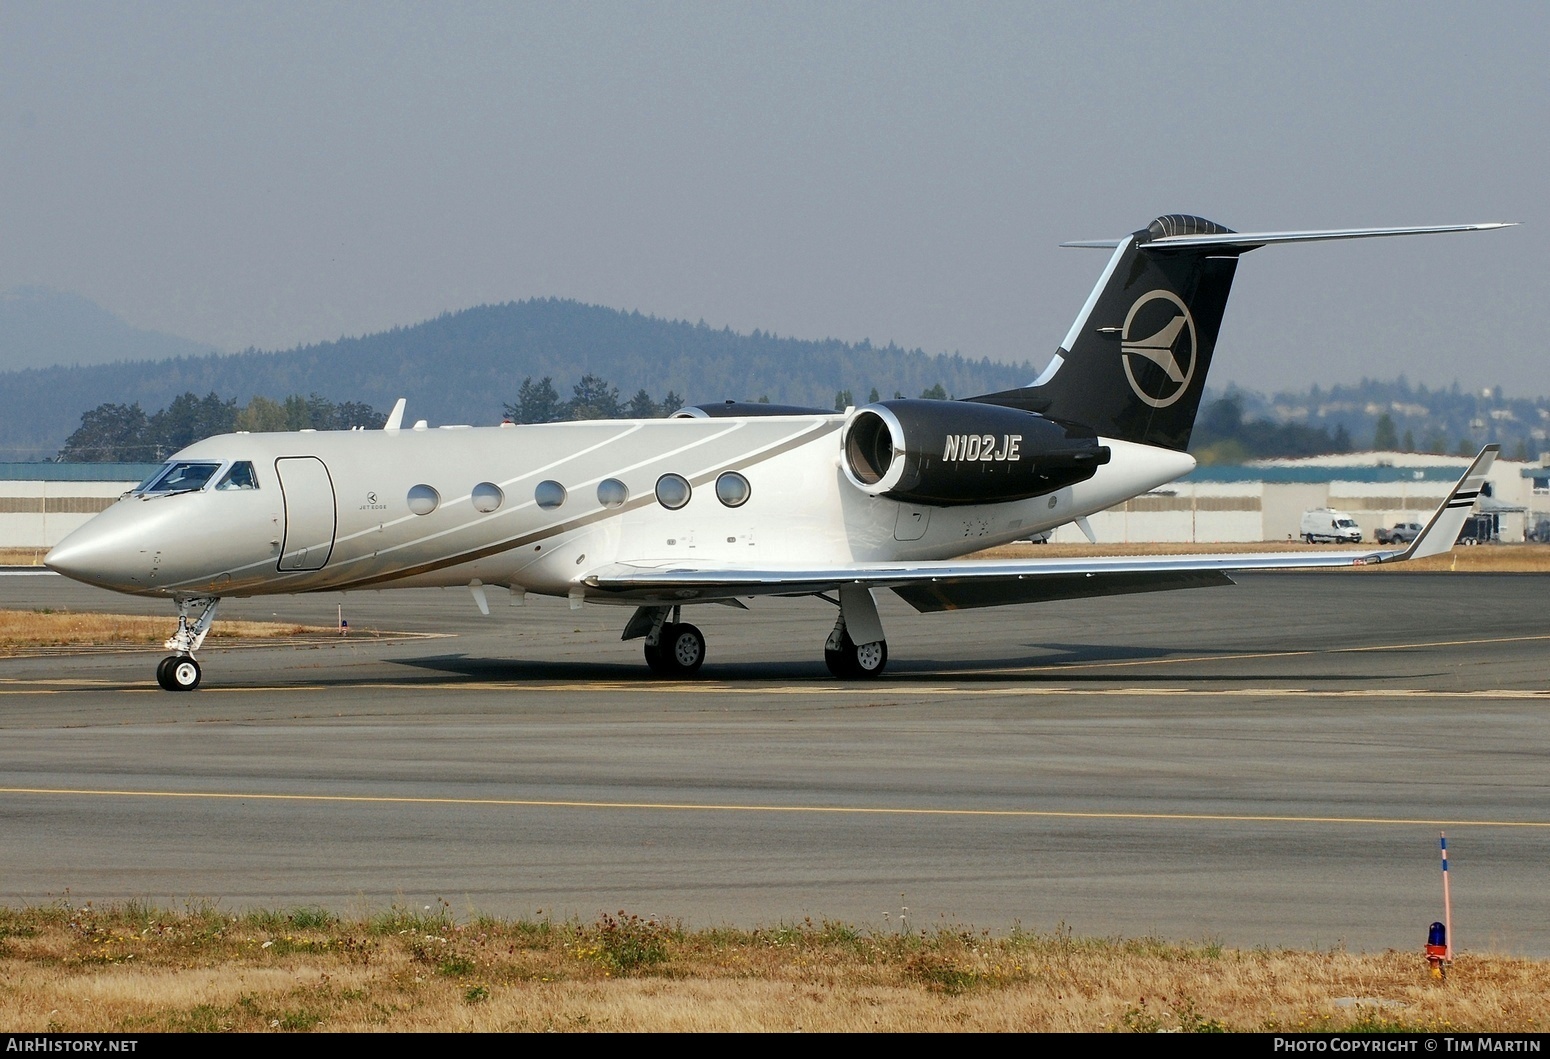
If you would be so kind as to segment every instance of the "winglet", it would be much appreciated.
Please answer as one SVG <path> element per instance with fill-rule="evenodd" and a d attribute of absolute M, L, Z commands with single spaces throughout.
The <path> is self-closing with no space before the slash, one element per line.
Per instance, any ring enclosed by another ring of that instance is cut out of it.
<path fill-rule="evenodd" d="M 406 408 L 406 398 L 401 397 L 397 401 L 382 429 L 390 431 L 400 430 Z"/>
<path fill-rule="evenodd" d="M 1491 444 L 1483 448 L 1447 497 L 1433 514 L 1422 531 L 1405 551 L 1393 557 L 1390 561 L 1410 560 L 1448 552 L 1453 548 L 1500 449 L 1499 444 Z"/>

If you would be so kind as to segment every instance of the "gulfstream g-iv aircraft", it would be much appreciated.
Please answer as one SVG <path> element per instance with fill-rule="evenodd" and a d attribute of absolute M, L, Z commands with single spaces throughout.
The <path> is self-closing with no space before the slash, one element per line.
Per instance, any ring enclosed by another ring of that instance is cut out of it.
<path fill-rule="evenodd" d="M 1415 540 L 1402 550 L 974 561 L 957 557 L 1076 521 L 1176 479 L 1196 467 L 1187 447 L 1239 256 L 1267 244 L 1491 229 L 1499 224 L 1241 234 L 1195 216 L 1169 215 L 1122 239 L 1066 244 L 1111 249 L 1108 265 L 1046 370 L 1028 387 L 957 401 L 889 400 L 844 411 L 735 403 L 690 407 L 665 420 L 611 420 L 482 428 L 403 426 L 403 399 L 380 431 L 223 434 L 184 448 L 148 480 L 63 541 L 45 558 L 48 567 L 85 583 L 174 601 L 179 622 L 156 675 L 166 690 L 192 690 L 201 682 L 198 652 L 223 597 L 427 586 L 468 586 L 479 609 L 488 614 L 487 587 L 593 603 L 629 606 L 623 638 L 641 638 L 650 669 L 674 677 L 696 673 L 707 653 L 701 631 L 681 619 L 684 606 L 770 596 L 819 596 L 837 605 L 837 619 L 822 646 L 826 665 L 839 678 L 875 677 L 884 669 L 888 652 L 873 593 L 889 589 L 922 612 L 1231 584 L 1230 571 L 1396 562 L 1446 551 L 1454 542 L 1496 452 L 1484 450 Z"/>

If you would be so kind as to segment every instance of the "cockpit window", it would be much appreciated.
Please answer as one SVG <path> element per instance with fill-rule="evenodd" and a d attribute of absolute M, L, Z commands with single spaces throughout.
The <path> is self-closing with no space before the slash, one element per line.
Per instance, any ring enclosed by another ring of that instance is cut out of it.
<path fill-rule="evenodd" d="M 216 489 L 221 490 L 257 489 L 258 485 L 253 464 L 248 461 L 240 461 L 233 464 L 230 469 L 217 484 Z"/>
<path fill-rule="evenodd" d="M 162 494 L 197 490 L 202 488 L 222 465 L 218 462 L 176 462 L 168 465 L 166 470 L 139 491 L 144 494 Z"/>

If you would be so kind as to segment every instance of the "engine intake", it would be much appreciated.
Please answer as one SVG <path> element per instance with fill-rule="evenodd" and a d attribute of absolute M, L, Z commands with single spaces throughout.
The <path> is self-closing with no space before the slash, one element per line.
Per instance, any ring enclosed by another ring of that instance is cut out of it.
<path fill-rule="evenodd" d="M 1045 494 L 1090 478 L 1110 457 L 1110 449 L 1099 444 L 1095 433 L 1087 428 L 1061 423 L 1022 409 L 962 402 L 909 399 L 873 403 L 855 411 L 842 432 L 842 465 L 849 481 L 868 493 L 921 504 L 948 506 L 1013 501 Z"/>

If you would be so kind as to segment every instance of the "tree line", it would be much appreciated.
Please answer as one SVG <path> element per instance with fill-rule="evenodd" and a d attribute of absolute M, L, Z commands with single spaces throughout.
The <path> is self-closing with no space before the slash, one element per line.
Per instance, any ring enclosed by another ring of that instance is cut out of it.
<path fill-rule="evenodd" d="M 650 418 L 667 417 L 685 405 L 683 398 L 670 389 L 661 401 L 656 401 L 644 387 L 627 401 L 621 400 L 618 388 L 597 374 L 587 373 L 572 388 L 572 397 L 562 400 L 550 375 L 535 382 L 531 376 L 524 378 L 515 400 L 504 404 L 504 416 L 511 422 L 524 424 L 616 418 Z M 836 391 L 833 407 L 839 412 L 856 403 L 850 389 Z M 919 395 L 926 399 L 948 400 L 948 393 L 939 381 Z M 866 403 L 876 402 L 882 399 L 877 388 L 872 387 Z M 756 399 L 755 403 L 771 403 L 766 393 Z M 894 399 L 903 398 L 903 394 L 895 390 Z"/>
<path fill-rule="evenodd" d="M 203 398 L 187 391 L 161 410 L 148 416 L 138 403 L 126 404 L 104 403 L 82 414 L 80 427 L 67 439 L 57 458 L 58 462 L 116 463 L 155 463 L 196 441 L 222 433 L 367 428 L 381 428 L 387 416 L 360 402 L 335 403 L 315 393 L 309 396 L 293 395 L 280 402 L 257 395 L 245 406 L 238 406 L 235 398 L 223 399 L 213 391 Z"/>
<path fill-rule="evenodd" d="M 288 396 L 282 402 L 256 395 L 245 406 L 212 392 L 203 397 L 187 391 L 161 410 L 148 415 L 139 404 L 104 403 L 86 412 L 55 458 L 60 462 L 109 463 L 155 463 L 196 441 L 222 433 L 314 430 L 379 429 L 386 423 L 386 415 L 363 402 L 333 402 L 317 394 Z M 658 401 L 643 387 L 627 400 L 621 399 L 618 388 L 596 373 L 588 373 L 572 386 L 570 398 L 562 399 L 551 377 L 524 377 L 514 401 L 503 404 L 506 419 L 521 424 L 616 418 L 656 418 L 669 416 L 684 405 L 683 397 L 671 389 Z M 849 390 L 836 392 L 835 408 L 841 410 L 853 403 Z M 923 392 L 922 397 L 944 399 L 947 391 L 939 383 Z M 873 387 L 869 401 L 880 399 Z"/>
<path fill-rule="evenodd" d="M 379 429 L 387 416 L 361 401 L 335 403 L 315 393 L 308 396 L 293 394 L 280 402 L 256 395 L 244 407 L 213 392 L 202 398 L 187 391 L 161 410 L 148 415 L 139 404 L 104 403 L 86 412 L 56 457 L 59 462 L 158 462 L 195 441 L 221 433 L 315 430 Z M 1355 446 L 1343 423 L 1332 429 L 1247 417 L 1238 392 L 1206 404 L 1195 426 L 1190 449 L 1202 463 L 1235 463 L 1257 458 L 1309 456 L 1352 451 Z M 618 388 L 597 373 L 586 373 L 571 388 L 571 395 L 563 400 L 551 376 L 523 378 L 515 399 L 503 405 L 506 419 L 524 424 L 615 418 L 655 418 L 669 416 L 684 405 L 682 397 L 671 389 L 658 401 L 643 387 L 627 400 L 621 398 Z M 1414 438 L 1408 429 L 1402 439 L 1391 416 L 1379 415 L 1372 446 L 1379 450 L 1417 451 Z M 1440 430 L 1424 439 L 1425 451 L 1442 452 L 1448 447 Z M 920 392 L 923 399 L 950 400 L 948 391 L 940 382 Z M 836 391 L 833 406 L 840 411 L 856 403 L 851 390 Z M 1472 454 L 1474 441 L 1467 438 L 1458 441 L 1457 453 Z M 883 399 L 874 386 L 863 404 Z M 1519 442 L 1519 458 L 1526 458 L 1526 444 Z M 768 404 L 767 394 L 756 399 Z"/>
<path fill-rule="evenodd" d="M 1279 423 L 1265 418 L 1246 418 L 1241 397 L 1234 392 L 1208 404 L 1197 418 L 1191 437 L 1189 449 L 1200 464 L 1236 464 L 1252 459 L 1287 457 L 1304 457 L 1353 451 L 1353 442 L 1344 424 L 1337 424 L 1333 432 L 1323 426 L 1316 427 L 1295 423 Z"/>
<path fill-rule="evenodd" d="M 515 400 L 504 404 L 504 416 L 511 422 L 527 424 L 619 418 L 656 418 L 669 416 L 684 405 L 683 398 L 670 389 L 661 401 L 655 401 L 644 387 L 626 402 L 621 400 L 618 388 L 597 374 L 587 373 L 573 386 L 571 399 L 562 400 L 549 375 L 535 382 L 531 376 L 524 378 Z"/>

